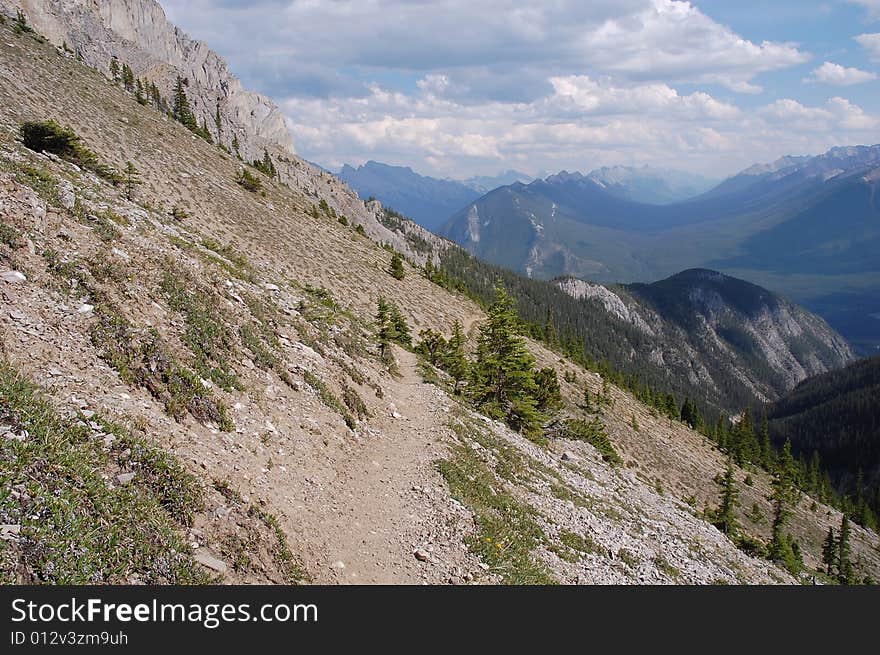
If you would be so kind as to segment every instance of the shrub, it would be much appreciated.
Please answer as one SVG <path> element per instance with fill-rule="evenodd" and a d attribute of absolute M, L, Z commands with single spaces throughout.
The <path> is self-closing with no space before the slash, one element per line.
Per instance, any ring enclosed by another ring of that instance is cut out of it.
<path fill-rule="evenodd" d="M 21 125 L 20 130 L 23 144 L 28 148 L 36 152 L 49 152 L 82 168 L 89 170 L 115 184 L 121 181 L 120 175 L 110 167 L 100 162 L 96 154 L 83 145 L 79 136 L 70 128 L 61 126 L 55 121 L 51 119 L 43 122 L 26 122 Z"/>
<path fill-rule="evenodd" d="M 236 182 L 245 189 L 256 194 L 262 190 L 262 182 L 247 170 L 243 168 L 241 168 L 236 178 Z"/>

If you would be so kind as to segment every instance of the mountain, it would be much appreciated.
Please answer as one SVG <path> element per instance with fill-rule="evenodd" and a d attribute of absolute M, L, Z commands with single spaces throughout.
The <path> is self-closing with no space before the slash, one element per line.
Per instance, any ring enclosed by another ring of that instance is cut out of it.
<path fill-rule="evenodd" d="M 89 65 L 101 71 L 108 71 L 112 57 L 131 67 L 136 78 L 156 83 L 165 98 L 171 98 L 177 74 L 186 79 L 188 97 L 199 122 L 204 119 L 213 129 L 218 106 L 223 124 L 221 137 L 228 145 L 237 135 L 242 155 L 249 160 L 260 157 L 265 146 L 274 145 L 289 153 L 293 153 L 293 141 L 281 112 L 273 102 L 264 96 L 244 89 L 240 81 L 228 69 L 226 62 L 202 42 L 192 39 L 167 20 L 161 6 L 153 0 L 0 0 L 0 7 L 6 6 L 6 14 L 14 14 L 13 9 L 20 7 L 35 30 L 58 47 L 65 44 Z"/>
<path fill-rule="evenodd" d="M 819 312 L 864 352 L 880 346 L 880 322 L 874 316 L 880 312 L 880 260 L 875 255 L 880 244 L 880 201 L 876 192 L 880 181 L 880 146 L 834 149 L 815 158 L 786 158 L 769 166 L 751 169 L 690 200 L 660 206 L 636 202 L 613 195 L 598 181 L 582 174 L 564 172 L 526 185 L 516 184 L 495 189 L 455 214 L 440 231 L 478 256 L 529 275 L 549 279 L 563 274 L 605 282 L 657 279 L 688 268 L 707 267 L 758 283 Z"/>
<path fill-rule="evenodd" d="M 519 182 L 524 183 L 531 182 L 534 178 L 524 173 L 513 170 L 509 170 L 496 176 L 475 176 L 462 181 L 462 183 L 476 191 L 481 195 L 501 186 L 505 186 Z M 451 212 L 446 218 L 451 217 Z"/>
<path fill-rule="evenodd" d="M 614 166 L 596 169 L 587 176 L 599 184 L 610 194 L 627 200 L 650 204 L 667 204 L 683 201 L 709 191 L 718 184 L 719 180 L 681 171 L 663 169 L 646 166 L 640 167 Z"/>
<path fill-rule="evenodd" d="M 765 470 L 736 468 L 742 503 L 737 515 L 753 547 L 739 547 L 707 520 L 702 508 L 718 505 L 716 478 L 725 468 L 725 455 L 706 436 L 641 400 L 614 369 L 531 335 L 523 341 L 544 381 L 559 381 L 559 404 L 537 442 L 486 414 L 422 353 L 461 324 L 468 359 L 488 314 L 468 285 L 491 285 L 499 272 L 374 201 L 365 203 L 338 179 L 273 148 L 280 176 L 267 175 L 190 131 L 67 52 L 8 20 L 0 22 L 0 442 L 0 580 L 7 584 L 340 583 L 483 584 L 532 583 L 795 583 L 820 567 L 823 536 L 842 519 L 838 510 L 808 496 L 793 507 L 786 529 L 797 540 L 807 569 L 799 578 L 760 555 L 769 535 L 771 477 Z M 504 272 L 518 308 L 534 307 L 545 293 L 567 311 L 554 318 L 563 336 L 568 321 L 581 321 L 581 344 L 595 345 L 590 327 L 613 323 L 604 333 L 613 345 L 623 333 L 640 340 L 638 329 L 549 284 Z M 877 534 L 854 525 L 852 553 L 859 576 L 880 576 Z M 382 297 L 398 338 L 405 323 L 420 349 L 388 344 L 377 315 Z M 627 343 L 612 351 L 604 342 L 594 352 L 629 358 L 631 369 L 663 373 Z M 130 160 L 143 184 L 120 184 L 115 174 Z M 26 138 L 49 130 L 74 150 Z M 395 253 L 405 251 L 403 280 L 389 273 Z M 455 257 L 471 271 L 469 280 L 450 278 Z M 584 396 L 603 399 L 589 414 L 582 408 Z M 37 123 L 52 118 L 71 131 Z"/>
<path fill-rule="evenodd" d="M 428 229 L 435 230 L 457 211 L 479 197 L 480 193 L 461 182 L 433 178 L 420 175 L 407 167 L 392 166 L 369 160 L 365 165 L 354 168 L 345 164 L 337 176 L 364 198 L 374 197 L 385 205 L 403 213 Z"/>
<path fill-rule="evenodd" d="M 792 391 L 768 406 L 771 434 L 778 443 L 790 440 L 793 451 L 809 458 L 815 451 L 830 474 L 832 482 L 839 491 L 849 494 L 858 512 L 863 510 L 862 503 L 867 503 L 875 514 L 880 514 L 880 422 L 878 418 L 877 405 L 880 398 L 880 355 L 856 361 L 846 367 L 815 376 L 801 382 Z"/>
<path fill-rule="evenodd" d="M 669 371 L 673 377 L 688 380 L 694 388 L 700 388 L 721 407 L 725 407 L 725 400 L 738 398 L 744 407 L 745 389 L 756 398 L 773 399 L 786 392 L 806 377 L 845 365 L 854 358 L 846 341 L 818 317 L 779 296 L 753 284 L 709 270 L 692 269 L 654 283 L 604 286 L 572 278 L 557 280 L 558 287 L 575 298 L 597 300 L 608 313 L 633 326 L 643 335 L 643 341 L 636 346 L 637 357 Z"/>

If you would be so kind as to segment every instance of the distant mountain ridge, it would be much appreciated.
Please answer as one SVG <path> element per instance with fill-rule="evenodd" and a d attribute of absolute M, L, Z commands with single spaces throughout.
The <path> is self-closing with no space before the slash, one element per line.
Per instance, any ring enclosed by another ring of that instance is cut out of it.
<path fill-rule="evenodd" d="M 696 198 L 665 205 L 646 204 L 619 197 L 587 175 L 563 172 L 528 184 L 515 184 L 495 189 L 456 213 L 440 232 L 481 258 L 532 276 L 547 279 L 567 275 L 604 282 L 630 282 L 664 277 L 692 267 L 712 268 L 769 287 L 823 313 L 838 329 L 856 338 L 863 353 L 880 344 L 880 321 L 870 317 L 880 311 L 880 197 L 880 145 L 833 149 L 813 158 L 784 158 L 764 167 L 752 167 Z"/>
<path fill-rule="evenodd" d="M 458 181 L 440 179 L 419 175 L 408 167 L 392 166 L 374 161 L 369 161 L 356 168 L 347 164 L 343 166 L 338 175 L 340 179 L 357 191 L 362 198 L 374 197 L 385 205 L 403 213 L 428 229 L 436 230 L 456 211 L 479 197 L 482 193 Z"/>

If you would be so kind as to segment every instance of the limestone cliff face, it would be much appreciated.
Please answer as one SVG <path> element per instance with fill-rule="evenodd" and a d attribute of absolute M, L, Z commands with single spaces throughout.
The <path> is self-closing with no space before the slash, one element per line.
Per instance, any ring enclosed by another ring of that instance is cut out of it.
<path fill-rule="evenodd" d="M 217 138 L 214 122 L 215 111 L 219 103 L 223 126 L 218 140 L 228 146 L 234 134 L 238 137 L 242 156 L 248 159 L 259 158 L 264 147 L 277 148 L 291 154 L 294 150 L 293 141 L 281 112 L 271 100 L 259 94 L 244 89 L 239 79 L 230 72 L 225 61 L 203 42 L 191 38 L 167 19 L 161 6 L 153 0 L 0 0 L 7 14 L 21 8 L 33 28 L 57 46 L 66 45 L 91 66 L 107 73 L 112 57 L 130 66 L 137 77 L 155 82 L 165 96 L 170 97 L 177 74 L 188 81 L 187 94 L 198 120 L 205 119 Z"/>

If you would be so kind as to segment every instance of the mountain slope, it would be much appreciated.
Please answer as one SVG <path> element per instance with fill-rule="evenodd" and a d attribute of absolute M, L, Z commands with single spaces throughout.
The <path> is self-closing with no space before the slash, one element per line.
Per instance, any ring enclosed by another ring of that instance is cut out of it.
<path fill-rule="evenodd" d="M 790 440 L 794 451 L 809 457 L 815 450 L 830 473 L 835 486 L 855 499 L 862 495 L 873 507 L 874 512 L 880 512 L 880 421 L 877 410 L 877 404 L 880 397 L 880 355 L 850 363 L 847 367 L 803 380 L 792 391 L 767 407 L 772 436 L 778 441 Z M 861 495 L 858 488 L 858 470 L 863 474 Z"/>
<path fill-rule="evenodd" d="M 340 188 L 310 168 L 300 168 L 302 185 L 262 177 L 265 195 L 251 193 L 235 182 L 240 162 L 147 107 L 99 74 L 44 43 L 0 25 L 0 278 L 3 379 L 0 395 L 3 427 L 0 508 L 4 525 L 19 525 L 18 537 L 0 541 L 0 568 L 4 581 L 57 582 L 78 563 L 61 558 L 95 530 L 67 531 L 52 549 L 41 507 L 56 488 L 69 493 L 74 475 L 46 475 L 46 461 L 63 468 L 69 462 L 37 457 L 33 469 L 19 469 L 19 454 L 41 446 L 25 412 L 7 396 L 9 369 L 37 384 L 58 415 L 79 423 L 73 444 L 88 446 L 93 487 L 117 499 L 144 488 L 174 508 L 182 493 L 140 447 L 127 450 L 100 419 L 111 419 L 181 467 L 205 494 L 189 520 L 171 526 L 182 538 L 179 554 L 224 582 L 502 582 L 535 581 L 641 583 L 794 582 L 782 569 L 739 550 L 694 508 L 717 503 L 716 477 L 725 459 L 706 439 L 684 425 L 655 415 L 629 393 L 608 386 L 609 403 L 598 416 L 628 467 L 614 467 L 588 442 L 553 436 L 541 446 L 475 412 L 450 391 L 440 373 L 419 365 L 411 352 L 395 350 L 400 377 L 391 376 L 378 351 L 373 317 L 380 294 L 396 305 L 411 328 L 449 332 L 457 319 L 471 335 L 486 315 L 476 304 L 429 281 L 408 263 L 403 281 L 389 275 L 390 252 L 318 206 Z M 22 121 L 46 119 L 47 107 L 109 166 L 132 160 L 145 182 L 132 193 L 54 156 L 30 151 L 17 138 Z M 586 388 L 593 395 L 605 386 L 599 376 L 530 340 L 538 364 L 557 368 L 566 412 L 575 412 Z M 841 515 L 825 506 L 813 513 L 806 497 L 793 510 L 790 529 L 802 544 L 808 566 L 818 566 L 822 537 Z M 854 528 L 854 552 L 865 574 L 880 572 L 876 534 Z M 743 486 L 743 503 L 769 516 L 770 477 L 755 471 L 752 486 Z M 124 560 L 108 582 L 151 582 L 137 563 Z M 767 522 L 743 518 L 750 535 L 767 539 Z"/>
<path fill-rule="evenodd" d="M 374 197 L 387 206 L 401 212 L 429 230 L 436 230 L 454 213 L 480 196 L 480 193 L 462 183 L 451 180 L 443 180 L 419 175 L 409 168 L 392 166 L 370 161 L 356 169 L 348 165 L 343 166 L 338 177 L 356 191 L 363 198 Z"/>
<path fill-rule="evenodd" d="M 762 399 L 778 397 L 807 376 L 842 366 L 854 358 L 846 341 L 819 318 L 780 297 L 752 284 L 710 270 L 692 269 L 652 284 L 636 284 L 605 287 L 570 278 L 557 281 L 559 287 L 574 297 L 596 299 L 612 314 L 632 325 L 645 336 L 637 351 L 643 358 L 702 389 L 723 407 L 726 399 L 738 399 L 741 404 L 748 396 L 744 390 Z"/>

